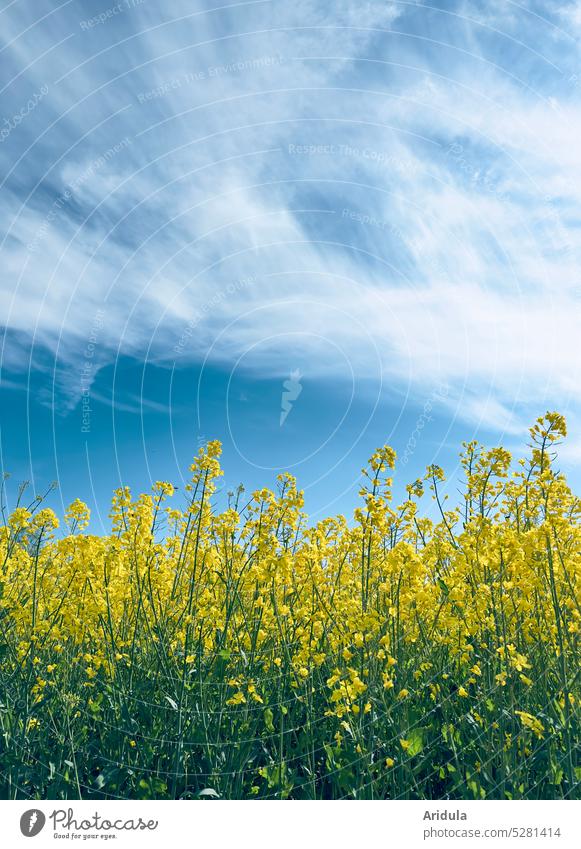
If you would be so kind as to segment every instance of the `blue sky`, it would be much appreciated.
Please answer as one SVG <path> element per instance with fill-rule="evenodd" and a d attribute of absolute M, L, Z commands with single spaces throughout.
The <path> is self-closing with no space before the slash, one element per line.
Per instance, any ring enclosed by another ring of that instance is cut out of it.
<path fill-rule="evenodd" d="M 106 525 L 110 490 L 122 483 L 139 490 L 162 478 L 183 486 L 191 458 L 204 438 L 224 440 L 225 487 L 272 485 L 277 472 L 290 469 L 306 491 L 307 507 L 316 516 L 353 509 L 360 468 L 376 446 L 389 441 L 405 459 L 396 477 L 400 486 L 431 462 L 440 462 L 455 478 L 458 443 L 473 438 L 522 450 L 528 425 L 549 407 L 566 413 L 571 431 L 560 463 L 575 483 L 581 483 L 580 281 L 581 171 L 581 2 L 333 2 L 266 0 L 211 5 L 186 2 L 13 0 L 0 9 L 0 179 L 1 465 L 15 480 L 30 479 L 36 492 L 58 478 L 57 508 L 79 495 L 94 508 L 94 530 Z"/>

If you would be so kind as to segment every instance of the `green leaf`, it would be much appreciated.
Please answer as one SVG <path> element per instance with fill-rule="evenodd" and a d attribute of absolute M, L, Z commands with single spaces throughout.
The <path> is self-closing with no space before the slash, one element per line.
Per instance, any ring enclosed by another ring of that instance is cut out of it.
<path fill-rule="evenodd" d="M 273 711 L 269 708 L 264 709 L 264 718 L 266 727 L 269 732 L 274 733 L 275 731 L 273 720 Z"/>
<path fill-rule="evenodd" d="M 151 779 L 151 786 L 153 791 L 157 794 L 165 794 L 167 791 L 167 784 L 163 780 L 156 776 Z"/>
<path fill-rule="evenodd" d="M 425 728 L 420 727 L 416 727 L 407 734 L 407 738 L 410 744 L 406 751 L 407 755 L 412 757 L 420 753 L 424 746 L 424 742 Z"/>

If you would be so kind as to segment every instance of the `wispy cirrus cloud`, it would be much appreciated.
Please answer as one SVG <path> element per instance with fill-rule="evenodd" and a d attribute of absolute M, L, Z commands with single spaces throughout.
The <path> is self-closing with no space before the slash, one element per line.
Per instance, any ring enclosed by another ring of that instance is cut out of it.
<path fill-rule="evenodd" d="M 4 180 L 1 205 L 3 282 L 0 305 L 7 330 L 3 361 L 11 372 L 28 368 L 20 355 L 22 334 L 56 358 L 53 403 L 76 404 L 79 390 L 74 369 L 98 309 L 107 312 L 94 361 L 102 368 L 122 353 L 170 366 L 209 360 L 231 367 L 239 362 L 258 375 L 286 375 L 290 356 L 308 359 L 310 375 L 375 384 L 386 379 L 417 393 L 438 380 L 451 386 L 448 402 L 464 417 L 515 430 L 544 404 L 565 404 L 576 417 L 581 405 L 578 346 L 581 159 L 575 140 L 581 128 L 581 88 L 575 84 L 576 46 L 563 22 L 575 22 L 579 4 L 504 4 L 492 14 L 488 4 L 451 3 L 442 8 L 403 3 L 243 2 L 212 11 L 177 2 L 164 11 L 147 1 L 87 30 L 79 25 L 99 12 L 88 2 L 42 12 L 18 5 L 2 13 L 8 69 L 2 103 L 11 115 L 43 84 L 48 93 L 0 146 Z M 175 346 L 192 321 L 196 328 L 176 357 Z"/>

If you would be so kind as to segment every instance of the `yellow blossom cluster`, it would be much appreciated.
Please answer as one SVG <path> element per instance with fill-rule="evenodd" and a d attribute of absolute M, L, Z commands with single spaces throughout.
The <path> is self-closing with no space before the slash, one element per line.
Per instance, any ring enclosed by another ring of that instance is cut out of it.
<path fill-rule="evenodd" d="M 52 510 L 16 507 L 0 530 L 0 613 L 4 631 L 0 670 L 12 714 L 5 729 L 15 757 L 48 771 L 37 793 L 50 792 L 51 782 L 60 781 L 60 795 L 129 794 L 150 798 L 202 792 L 207 785 L 233 796 L 414 796 L 523 797 L 538 791 L 573 797 L 579 788 L 579 655 L 581 559 L 581 504 L 554 465 L 555 445 L 567 433 L 563 416 L 549 412 L 531 428 L 532 454 L 514 467 L 509 452 L 466 443 L 461 457 L 464 476 L 461 504 L 447 508 L 444 470 L 433 465 L 409 487 L 401 504 L 392 499 L 395 453 L 389 446 L 376 451 L 362 475 L 361 502 L 351 522 L 341 515 L 309 525 L 294 477 L 280 474 L 276 491 L 261 489 L 246 497 L 242 486 L 218 510 L 221 444 L 211 441 L 192 463 L 186 502 L 178 505 L 172 484 L 158 481 L 151 492 L 134 497 L 127 487 L 114 492 L 109 536 L 89 534 L 89 509 L 78 500 L 65 512 L 66 534 L 57 537 L 58 521 Z M 72 755 L 71 740 L 87 750 L 84 773 Z M 421 516 L 419 502 L 430 492 L 436 514 Z M 14 794 L 14 780 L 8 777 L 5 792 Z M 36 779 L 23 778 L 23 793 Z M 2 773 L 14 774 L 8 760 Z"/>

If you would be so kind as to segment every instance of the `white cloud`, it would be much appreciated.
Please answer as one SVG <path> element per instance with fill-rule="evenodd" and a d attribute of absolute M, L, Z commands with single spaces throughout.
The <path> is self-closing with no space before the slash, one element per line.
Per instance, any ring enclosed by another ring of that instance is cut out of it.
<path fill-rule="evenodd" d="M 482 27 L 418 9 L 345 1 L 332 7 L 312 2 L 253 6 L 237 19 L 234 10 L 161 26 L 156 8 L 144 3 L 134 35 L 116 50 L 103 29 L 102 56 L 91 61 L 87 40 L 79 34 L 53 59 L 51 81 L 81 62 L 60 84 L 50 86 L 50 116 L 39 110 L 22 129 L 36 145 L 17 170 L 15 183 L 3 193 L 2 224 L 11 231 L 1 250 L 4 273 L 0 306 L 11 330 L 30 334 L 62 359 L 57 382 L 68 404 L 78 399 L 79 382 L 74 368 L 99 308 L 107 317 L 98 340 L 98 366 L 112 362 L 118 352 L 170 362 L 189 322 L 194 327 L 178 356 L 181 363 L 209 356 L 232 367 L 239 359 L 262 374 L 286 371 L 289 351 L 309 358 L 311 373 L 371 382 L 382 376 L 419 392 L 437 380 L 453 384 L 451 403 L 463 397 L 463 414 L 516 433 L 521 426 L 513 404 L 536 409 L 546 403 L 581 405 L 578 346 L 581 154 L 574 140 L 581 134 L 581 93 L 562 76 L 556 87 L 548 63 L 516 48 L 510 74 L 500 69 L 511 62 L 483 42 Z M 208 75 L 208 68 L 275 55 L 282 61 Z M 399 15 L 398 28 L 409 28 L 410 38 L 361 31 L 365 28 L 387 29 Z M 527 43 L 535 45 L 545 26 L 527 15 Z M 288 144 L 328 146 L 329 151 L 289 155 Z M 180 80 L 166 93 L 140 103 L 137 94 Z M 127 136 L 132 140 L 98 168 L 93 163 Z M 554 32 L 542 49 L 558 63 L 560 45 Z M 18 65 L 41 45 L 16 42 Z M 517 38 L 521 17 L 514 10 L 502 25 Z M 46 124 L 69 111 L 48 136 L 40 138 Z M 35 85 L 43 80 L 47 65 L 29 71 Z M 54 208 L 66 186 L 74 186 L 71 198 Z M 171 14 L 187 13 L 190 5 L 179 3 Z M 56 27 L 36 39 L 56 39 Z M 40 189 L 21 206 L 37 180 Z M 78 110 L 73 105 L 99 87 Z M 350 60 L 378 57 L 384 64 Z M 12 367 L 17 354 L 4 349 Z M 11 148 L 12 162 L 23 150 Z"/>

